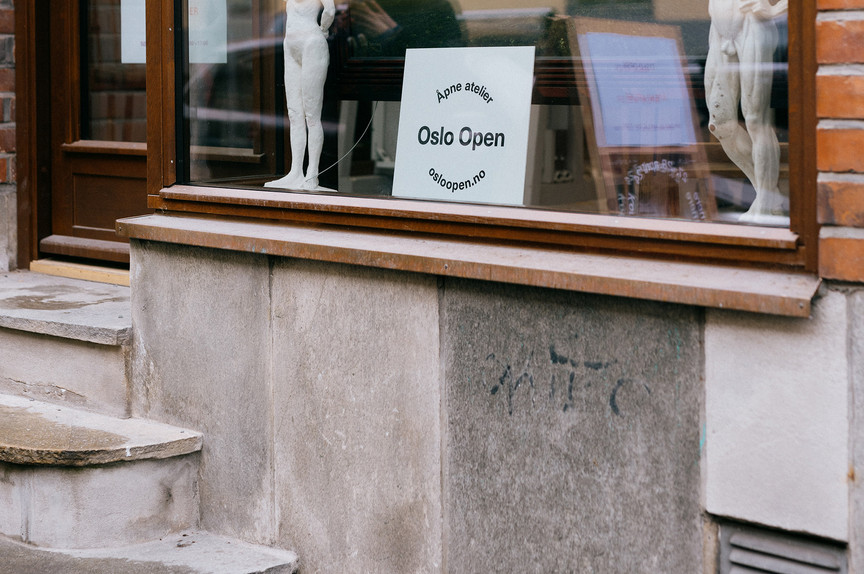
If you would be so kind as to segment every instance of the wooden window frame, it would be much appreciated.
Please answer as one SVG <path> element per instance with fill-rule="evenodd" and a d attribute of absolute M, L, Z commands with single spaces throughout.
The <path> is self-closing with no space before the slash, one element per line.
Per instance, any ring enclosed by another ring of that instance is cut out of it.
<path fill-rule="evenodd" d="M 421 201 L 258 191 L 177 184 L 175 88 L 179 79 L 174 60 L 175 0 L 147 0 L 148 205 L 159 213 L 196 214 L 415 233 L 428 237 L 457 237 L 495 245 L 533 245 L 573 252 L 620 254 L 654 259 L 755 267 L 813 274 L 818 271 L 818 241 L 816 165 L 812 148 L 816 140 L 815 88 L 816 78 L 815 40 L 816 0 L 800 0 L 789 13 L 789 74 L 790 176 L 790 229 L 545 211 L 530 208 L 443 203 Z"/>

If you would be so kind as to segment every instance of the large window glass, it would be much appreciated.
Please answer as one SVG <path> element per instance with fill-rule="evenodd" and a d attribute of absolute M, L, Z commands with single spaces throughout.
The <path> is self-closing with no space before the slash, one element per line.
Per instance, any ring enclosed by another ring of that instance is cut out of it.
<path fill-rule="evenodd" d="M 319 172 L 320 185 L 343 195 L 392 196 L 404 55 L 409 48 L 535 45 L 536 55 L 523 205 L 535 209 L 782 226 L 789 226 L 787 35 L 785 0 L 599 0 L 512 0 L 503 3 L 486 0 L 352 0 L 335 6 L 335 18 L 326 38 L 330 55 L 322 109 L 323 141 Z M 286 26 L 285 0 L 186 0 L 182 53 L 185 85 L 179 92 L 182 106 L 180 180 L 187 183 L 264 190 L 264 184 L 287 173 L 291 163 L 290 123 L 286 110 L 283 43 Z"/>

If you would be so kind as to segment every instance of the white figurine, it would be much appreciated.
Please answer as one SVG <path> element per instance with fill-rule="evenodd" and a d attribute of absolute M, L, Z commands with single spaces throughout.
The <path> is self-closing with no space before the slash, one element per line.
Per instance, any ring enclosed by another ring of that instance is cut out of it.
<path fill-rule="evenodd" d="M 329 63 L 329 51 L 326 37 L 335 16 L 334 0 L 286 0 L 286 20 L 284 44 L 284 75 L 287 107 L 290 129 L 290 140 L 292 159 L 290 172 L 280 179 L 265 183 L 265 187 L 314 191 L 319 188 L 318 182 L 319 164 L 324 138 L 321 117 L 323 102 L 323 90 Z M 308 165 L 304 176 L 303 165 L 308 139 Z M 324 5 L 318 25 L 318 13 Z"/>
<path fill-rule="evenodd" d="M 770 103 L 772 80 L 773 54 L 778 44 L 778 33 L 774 19 L 788 11 L 788 0 L 708 0 L 711 24 L 705 74 L 706 98 L 710 116 L 709 129 L 720 142 L 727 155 L 746 175 L 756 190 L 756 198 L 748 211 L 740 217 L 740 221 L 767 221 L 773 216 L 784 215 L 783 198 L 778 188 L 780 155 L 780 148 L 772 122 Z M 738 119 L 739 103 L 746 127 L 741 126 Z"/>

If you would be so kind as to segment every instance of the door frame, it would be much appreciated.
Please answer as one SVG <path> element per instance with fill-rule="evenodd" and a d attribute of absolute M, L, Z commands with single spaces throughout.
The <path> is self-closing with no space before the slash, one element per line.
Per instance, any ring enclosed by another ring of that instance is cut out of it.
<path fill-rule="evenodd" d="M 47 16 L 49 0 L 33 0 L 28 2 L 17 2 L 15 8 L 16 146 L 17 150 L 16 162 L 18 242 L 17 264 L 19 268 L 27 268 L 32 260 L 37 259 L 39 240 L 51 234 L 51 194 L 50 107 L 43 105 L 50 99 L 49 34 L 49 23 Z"/>
<path fill-rule="evenodd" d="M 125 162 L 145 160 L 146 143 L 113 142 L 77 141 L 80 129 L 77 109 L 81 92 L 59 94 L 52 90 L 52 78 L 59 71 L 51 69 L 51 10 L 59 10 L 73 28 L 78 27 L 77 0 L 31 0 L 17 3 L 15 8 L 16 76 L 16 114 L 18 249 L 17 258 L 19 268 L 28 268 L 30 262 L 40 257 L 40 247 L 52 254 L 89 258 L 124 263 L 129 261 L 129 243 L 57 235 L 54 218 L 58 198 L 68 202 L 71 198 L 59 196 L 64 190 L 56 189 L 51 182 L 62 166 L 58 159 L 68 156 L 74 161 L 99 162 L 111 156 Z M 80 72 L 76 62 L 68 62 L 66 68 L 70 86 L 78 86 Z M 71 28 L 65 31 L 76 55 L 80 31 Z M 65 114 L 56 114 L 57 106 L 70 109 L 63 121 L 53 121 Z M 75 143 L 64 143 L 70 138 Z"/>

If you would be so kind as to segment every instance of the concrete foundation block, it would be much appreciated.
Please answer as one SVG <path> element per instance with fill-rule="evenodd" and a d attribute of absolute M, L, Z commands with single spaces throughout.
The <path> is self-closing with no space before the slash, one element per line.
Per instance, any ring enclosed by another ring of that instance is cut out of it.
<path fill-rule="evenodd" d="M 270 315 L 269 303 L 270 273 L 268 257 L 135 241 L 131 245 L 132 312 L 135 329 L 133 348 L 133 414 L 139 416 L 201 431 L 205 438 L 201 456 L 200 482 L 202 527 L 209 531 L 255 543 L 270 543 L 275 536 L 273 496 L 272 435 L 272 390 L 269 383 Z"/>
<path fill-rule="evenodd" d="M 857 288 L 849 293 L 850 324 L 850 366 L 851 370 L 850 411 L 850 470 L 848 478 L 850 491 L 849 550 L 850 572 L 864 572 L 864 289 Z"/>
<path fill-rule="evenodd" d="M 442 572 L 441 553 L 440 393 L 438 339 L 438 291 L 434 277 L 292 260 L 278 260 L 273 271 L 273 370 L 279 545 L 297 550 L 306 572 Z"/>
<path fill-rule="evenodd" d="M 626 572 L 630 573 L 699 572 L 702 561 L 702 512 L 700 506 L 700 416 L 702 404 L 700 312 L 693 308 L 587 295 L 447 279 L 442 300 L 442 351 L 445 386 L 446 451 L 444 462 L 446 571 L 454 572 Z"/>
<path fill-rule="evenodd" d="M 0 497 L 17 496 L 20 501 L 20 521 L 16 528 L 10 511 L 4 520 L 4 535 L 12 537 L 20 536 L 23 541 L 37 546 L 57 548 L 89 548 L 127 545 L 157 539 L 170 533 L 196 527 L 198 519 L 197 454 L 161 460 L 147 460 L 92 467 L 38 467 L 0 463 L 0 476 L 12 477 L 0 490 Z"/>
<path fill-rule="evenodd" d="M 706 311 L 705 341 L 706 373 L 706 439 L 705 505 L 709 513 L 794 531 L 804 532 L 842 541 L 848 540 L 849 511 L 849 420 L 848 301 L 845 293 L 829 290 L 814 303 L 812 319 L 793 319 L 715 310 Z"/>

